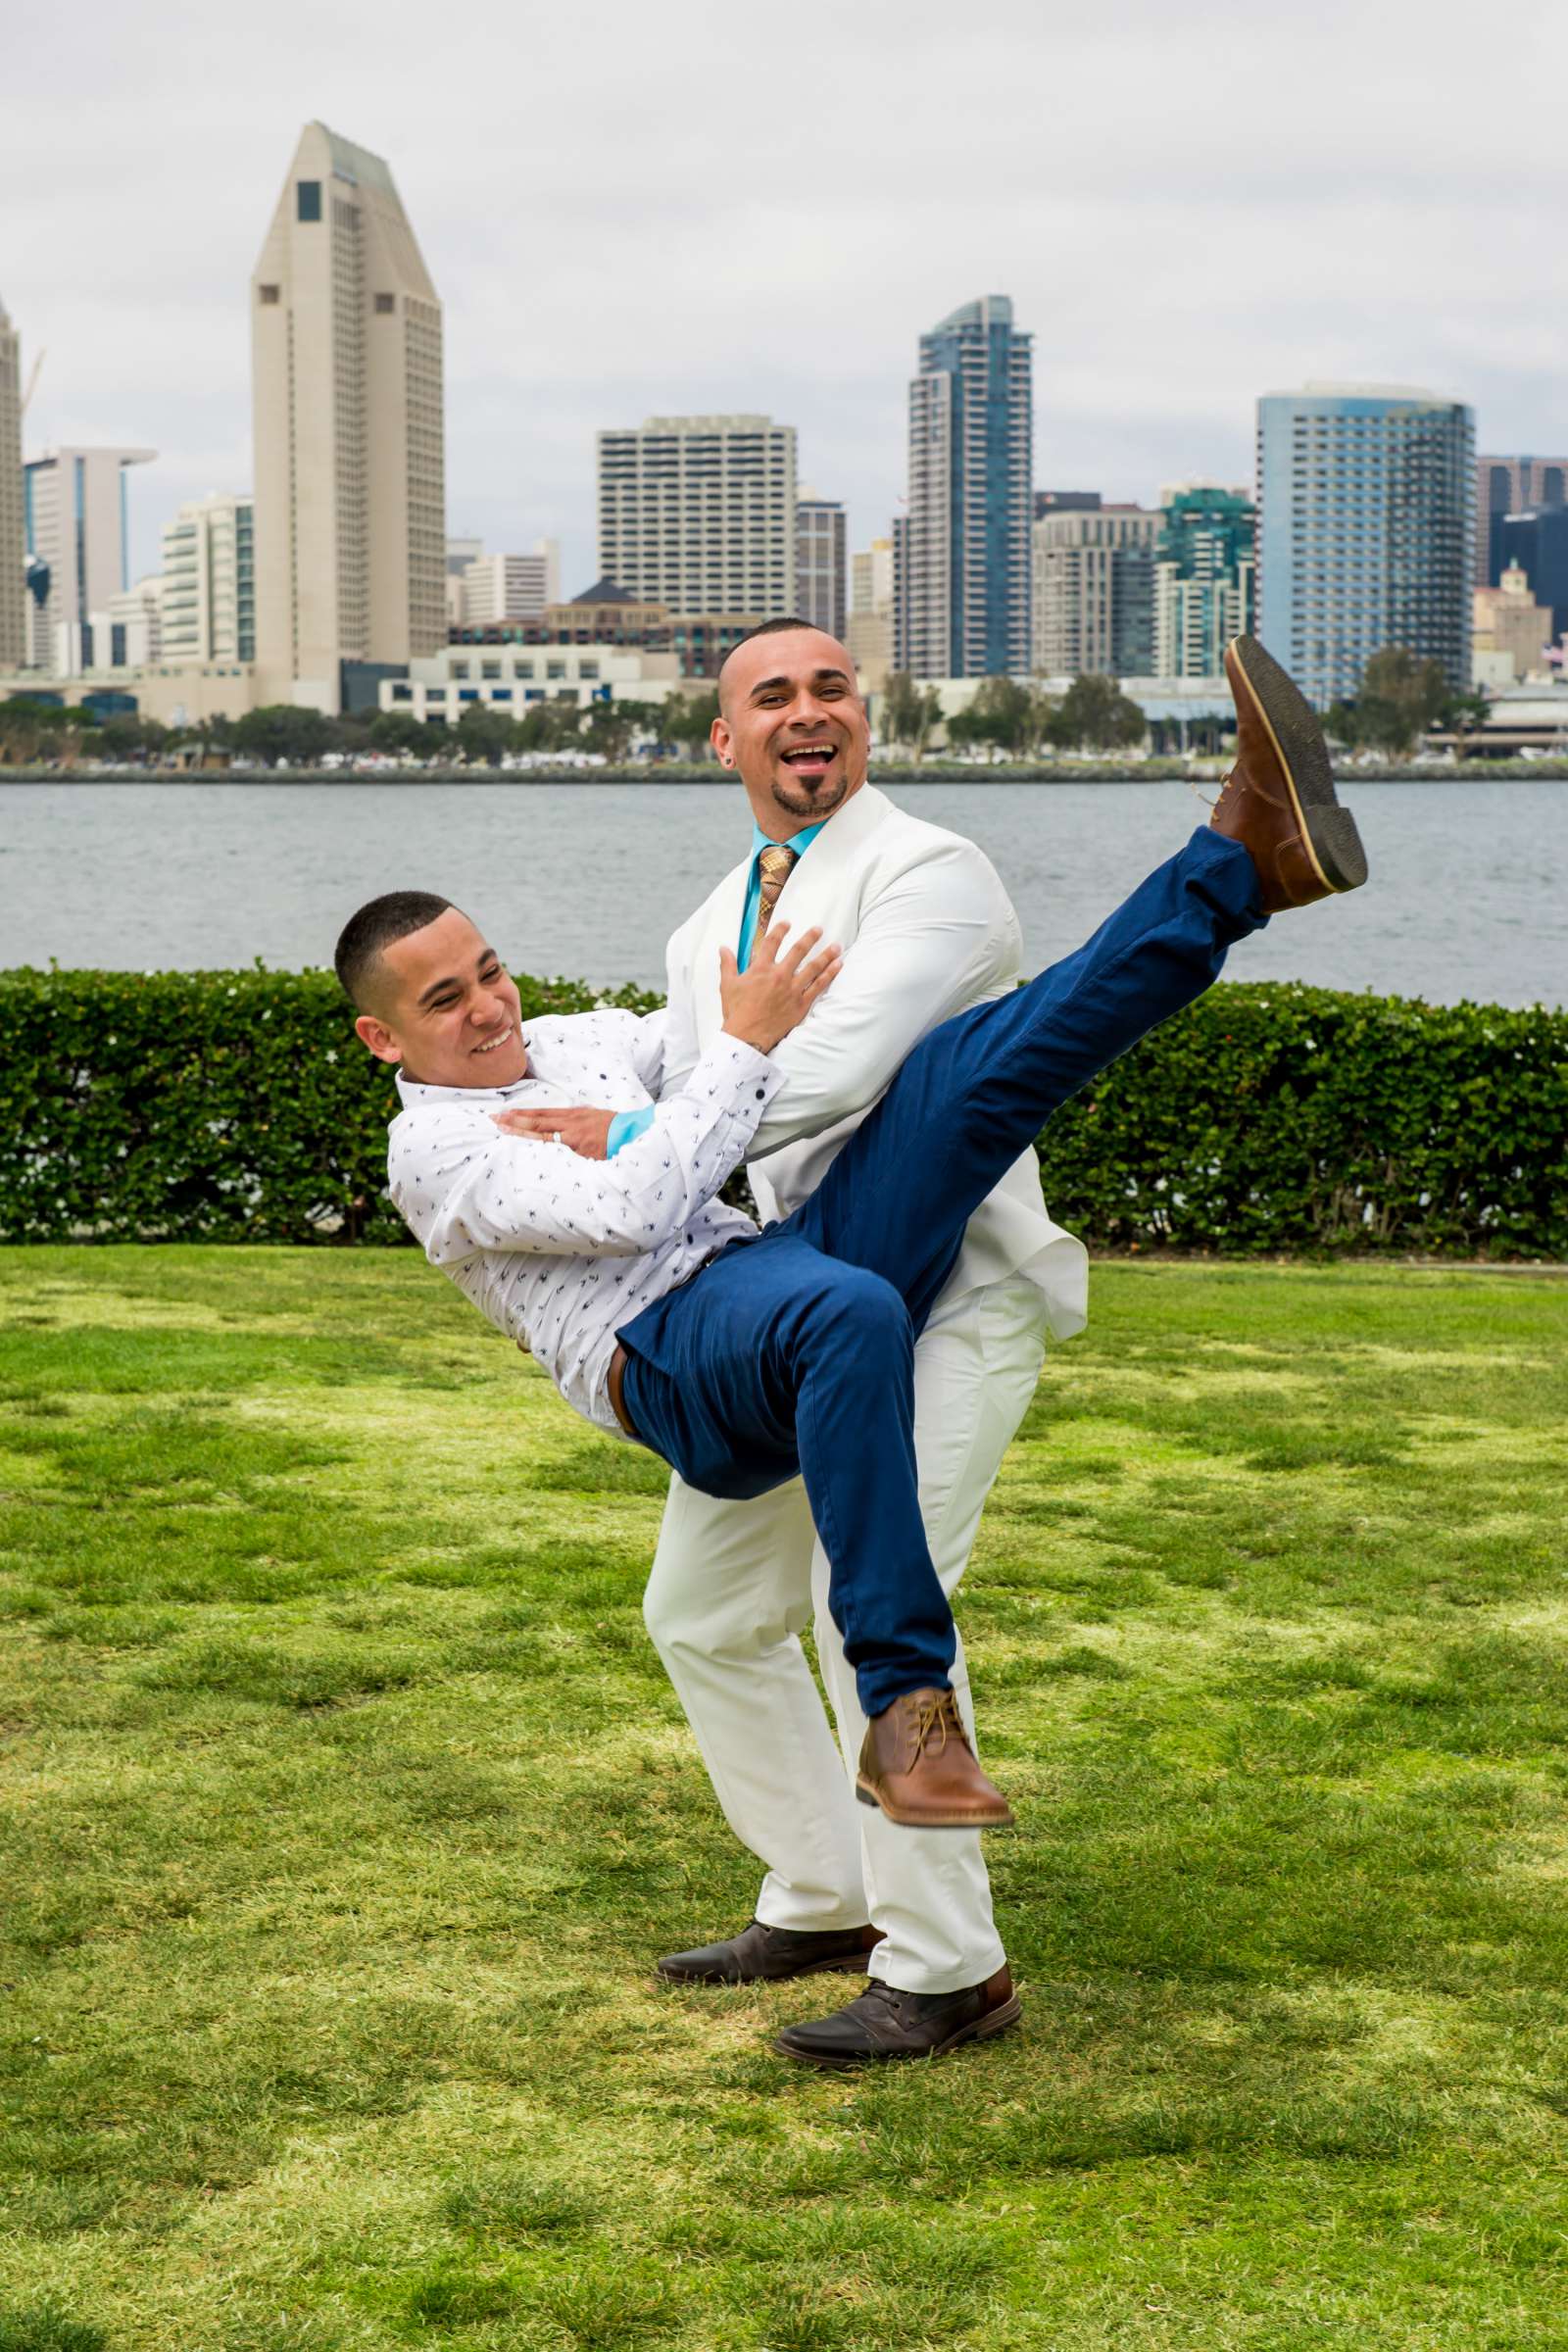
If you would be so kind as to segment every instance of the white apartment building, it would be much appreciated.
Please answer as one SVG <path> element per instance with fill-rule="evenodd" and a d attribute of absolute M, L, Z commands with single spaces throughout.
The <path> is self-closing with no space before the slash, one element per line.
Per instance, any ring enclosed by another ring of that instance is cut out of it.
<path fill-rule="evenodd" d="M 677 613 L 746 613 L 760 618 L 792 612 L 797 606 L 797 439 L 795 429 L 761 415 L 650 417 L 641 428 L 602 431 L 597 435 L 599 565 L 602 576 L 619 584 L 636 600 L 662 604 Z"/>
<path fill-rule="evenodd" d="M 252 662 L 255 658 L 256 624 L 253 502 L 247 497 L 215 495 L 182 506 L 164 531 L 162 545 L 162 658 L 169 662 Z"/>
<path fill-rule="evenodd" d="M 157 453 L 149 449 L 69 447 L 52 449 L 24 466 L 24 531 L 30 577 L 45 593 L 28 597 L 27 666 L 58 676 L 74 676 L 94 667 L 99 660 L 92 640 L 91 617 L 129 586 L 125 473 L 130 466 L 151 461 Z"/>
<path fill-rule="evenodd" d="M 252 279 L 257 658 L 264 697 L 339 710 L 345 663 L 403 664 L 437 652 L 446 637 L 442 310 L 386 163 L 315 122 L 304 130 Z"/>
<path fill-rule="evenodd" d="M 496 707 L 509 715 L 521 718 L 532 706 L 567 700 L 583 709 L 599 701 L 661 702 L 680 686 L 677 655 L 599 646 L 448 646 L 440 654 L 410 663 L 408 677 L 381 679 L 378 689 L 379 709 L 404 712 L 422 721 L 457 724 L 467 708 Z"/>
<path fill-rule="evenodd" d="M 27 640 L 24 575 L 26 558 L 21 422 L 22 413 L 21 339 L 0 300 L 0 671 L 20 669 L 25 661 Z"/>
<path fill-rule="evenodd" d="M 469 626 L 531 617 L 560 601 L 560 543 L 552 539 L 540 539 L 531 553 L 481 555 L 467 564 L 463 571 L 460 624 Z"/>

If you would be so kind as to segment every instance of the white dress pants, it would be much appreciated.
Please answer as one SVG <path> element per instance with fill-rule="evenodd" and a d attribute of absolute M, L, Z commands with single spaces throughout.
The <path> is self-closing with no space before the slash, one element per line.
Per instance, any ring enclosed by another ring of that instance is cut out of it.
<path fill-rule="evenodd" d="M 781 1929 L 821 1930 L 873 1923 L 884 1932 L 872 1973 L 899 1988 L 937 1993 L 982 1983 L 1004 1963 L 978 1832 L 902 1828 L 855 1800 L 854 1777 L 865 1727 L 854 1676 L 826 1608 L 827 1570 L 799 1479 L 754 1501 L 722 1500 L 700 1493 L 673 1476 L 645 1601 L 645 1621 L 690 1722 L 724 1816 L 740 1840 L 766 1866 L 756 1916 Z M 962 1577 L 989 1489 L 1035 1391 L 1045 1348 L 1046 1300 L 1036 1284 L 1021 1275 L 940 1301 L 915 1349 L 915 1433 L 921 1508 L 934 1564 L 950 1596 Z M 813 1616 L 818 1659 L 839 1731 L 836 1745 L 799 1635 Z M 972 1738 L 972 1709 L 961 1638 L 951 1680 Z"/>

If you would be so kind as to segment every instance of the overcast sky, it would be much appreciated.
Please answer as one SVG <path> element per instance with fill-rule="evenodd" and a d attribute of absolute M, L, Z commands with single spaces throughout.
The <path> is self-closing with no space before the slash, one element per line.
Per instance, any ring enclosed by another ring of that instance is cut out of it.
<path fill-rule="evenodd" d="M 1187 474 L 1250 478 L 1254 396 L 1318 375 L 1420 384 L 1472 402 L 1484 448 L 1558 451 L 1568 442 L 1563 9 L 1527 0 L 1488 13 L 1469 0 L 1313 0 L 1310 7 L 1226 0 L 858 0 L 835 10 L 708 0 L 344 5 L 79 1 L 28 17 L 26 75 L 3 97 L 1 296 L 43 368 L 25 426 L 28 451 L 65 439 L 151 445 L 161 456 L 131 478 L 137 568 L 156 566 L 158 528 L 181 498 L 250 485 L 248 280 L 302 125 L 314 116 L 387 158 L 446 311 L 448 528 L 508 548 L 560 536 L 568 594 L 595 575 L 593 429 L 665 412 L 763 411 L 799 426 L 801 480 L 848 503 L 853 546 L 885 529 L 903 489 L 906 386 L 920 330 L 978 293 L 1006 292 L 1035 339 L 1036 482 L 1142 499 Z"/>

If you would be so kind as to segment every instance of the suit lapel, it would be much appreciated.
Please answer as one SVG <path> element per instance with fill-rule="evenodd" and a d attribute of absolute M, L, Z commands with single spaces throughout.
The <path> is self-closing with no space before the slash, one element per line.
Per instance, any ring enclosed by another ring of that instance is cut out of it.
<path fill-rule="evenodd" d="M 892 808 L 890 801 L 868 783 L 823 826 L 786 881 L 776 906 L 774 918 L 801 928 L 823 918 L 823 910 L 834 906 L 846 882 L 854 877 L 862 858 L 865 843 Z"/>
<path fill-rule="evenodd" d="M 733 950 L 738 942 L 751 860 L 749 857 L 718 885 L 708 902 L 706 916 L 695 951 L 692 985 L 699 1037 L 708 1045 L 717 1033 L 721 1025 L 719 947 L 726 945 Z"/>
<path fill-rule="evenodd" d="M 894 807 L 885 795 L 867 783 L 825 824 L 785 882 L 773 917 L 799 926 L 821 920 L 846 883 L 852 881 L 867 841 Z M 724 879 L 710 896 L 695 958 L 692 981 L 699 1035 L 706 1047 L 717 1033 L 722 1021 L 718 953 L 720 946 L 737 947 L 751 863 L 749 857 Z"/>

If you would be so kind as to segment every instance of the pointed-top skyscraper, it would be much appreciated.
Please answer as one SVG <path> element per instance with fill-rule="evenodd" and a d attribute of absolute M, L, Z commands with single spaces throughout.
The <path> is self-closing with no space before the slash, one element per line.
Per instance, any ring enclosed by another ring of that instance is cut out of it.
<path fill-rule="evenodd" d="M 0 300 L 0 671 L 18 670 L 25 660 L 25 619 L 24 486 L 21 428 L 21 339 Z"/>
<path fill-rule="evenodd" d="M 252 281 L 258 691 L 266 700 L 294 700 L 335 711 L 354 693 L 356 664 L 398 665 L 439 650 L 446 638 L 442 310 L 385 162 L 315 122 L 303 132 Z"/>

